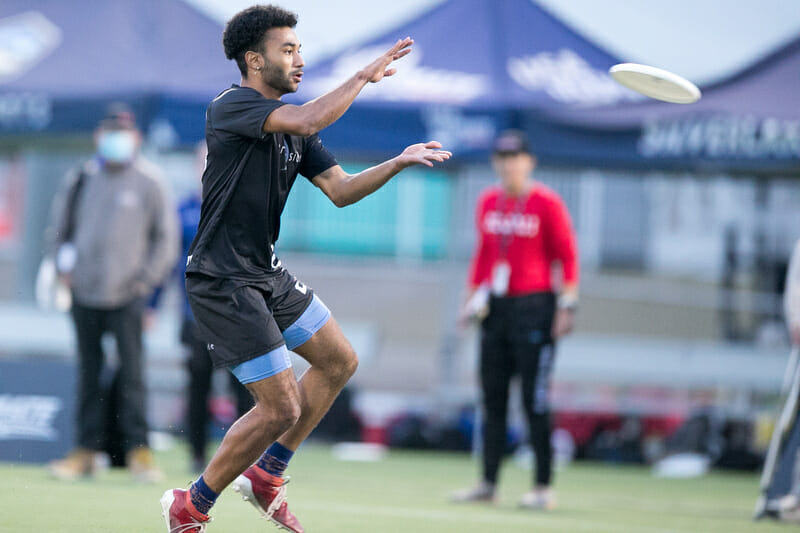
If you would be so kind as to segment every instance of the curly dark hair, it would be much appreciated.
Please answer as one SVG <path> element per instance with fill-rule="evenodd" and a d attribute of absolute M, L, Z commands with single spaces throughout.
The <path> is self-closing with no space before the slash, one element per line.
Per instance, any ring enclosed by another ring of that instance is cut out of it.
<path fill-rule="evenodd" d="M 256 5 L 242 11 L 233 16 L 228 22 L 223 33 L 222 43 L 227 58 L 235 60 L 242 75 L 247 77 L 247 67 L 244 56 L 247 51 L 255 51 L 263 54 L 263 42 L 265 34 L 269 29 L 279 27 L 287 27 L 294 28 L 298 22 L 296 14 L 274 5 Z"/>

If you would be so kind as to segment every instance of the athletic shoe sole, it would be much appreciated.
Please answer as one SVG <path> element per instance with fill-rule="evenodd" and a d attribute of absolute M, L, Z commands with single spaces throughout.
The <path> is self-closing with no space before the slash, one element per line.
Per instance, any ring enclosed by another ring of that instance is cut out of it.
<path fill-rule="evenodd" d="M 265 519 L 268 519 L 280 527 L 286 529 L 283 525 L 272 519 L 272 516 L 285 500 L 285 485 L 279 488 L 276 496 L 265 511 L 259 503 L 253 491 L 250 479 L 243 475 L 239 475 L 232 485 L 233 490 L 241 495 L 244 501 L 251 503 Z"/>
<path fill-rule="evenodd" d="M 160 502 L 162 509 L 162 516 L 165 520 L 167 531 L 172 532 L 169 520 L 169 512 L 174 502 L 174 498 L 173 489 L 169 489 L 161 496 Z"/>

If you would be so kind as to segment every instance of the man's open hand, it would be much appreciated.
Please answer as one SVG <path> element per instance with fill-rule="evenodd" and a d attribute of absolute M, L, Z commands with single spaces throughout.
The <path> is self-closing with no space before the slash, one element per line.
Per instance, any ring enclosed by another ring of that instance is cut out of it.
<path fill-rule="evenodd" d="M 405 167 L 420 164 L 433 167 L 435 162 L 442 162 L 448 159 L 452 156 L 451 152 L 445 150 L 441 150 L 442 145 L 436 141 L 430 141 L 426 143 L 419 143 L 408 146 L 398 157 L 398 161 Z"/>
<path fill-rule="evenodd" d="M 393 47 L 362 70 L 362 72 L 369 82 L 376 83 L 385 77 L 391 76 L 396 73 L 396 68 L 388 68 L 391 63 L 403 57 L 412 51 L 411 47 L 414 41 L 409 36 L 404 39 L 398 40 Z"/>

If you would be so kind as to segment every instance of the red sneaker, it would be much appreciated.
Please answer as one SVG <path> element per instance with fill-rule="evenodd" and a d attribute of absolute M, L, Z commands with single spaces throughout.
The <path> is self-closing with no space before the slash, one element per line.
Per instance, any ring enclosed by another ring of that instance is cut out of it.
<path fill-rule="evenodd" d="M 304 533 L 304 530 L 295 516 L 289 511 L 285 498 L 287 478 L 283 478 L 271 475 L 259 468 L 251 466 L 233 482 L 233 489 L 242 495 L 243 499 L 250 502 L 264 517 L 283 529 L 295 533 Z"/>
<path fill-rule="evenodd" d="M 162 508 L 162 515 L 165 519 L 168 530 L 168 533 L 204 533 L 206 530 L 206 524 L 211 520 L 209 516 L 199 512 L 190 501 L 189 491 L 180 489 L 170 489 L 165 492 L 160 500 Z"/>

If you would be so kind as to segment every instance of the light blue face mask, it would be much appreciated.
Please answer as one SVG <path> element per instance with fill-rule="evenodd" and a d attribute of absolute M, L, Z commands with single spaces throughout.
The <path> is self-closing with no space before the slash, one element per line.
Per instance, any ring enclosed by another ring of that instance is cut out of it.
<path fill-rule="evenodd" d="M 134 132 L 128 131 L 107 131 L 100 134 L 97 148 L 99 156 L 110 163 L 122 164 L 130 162 L 134 157 L 137 145 L 136 136 Z"/>

